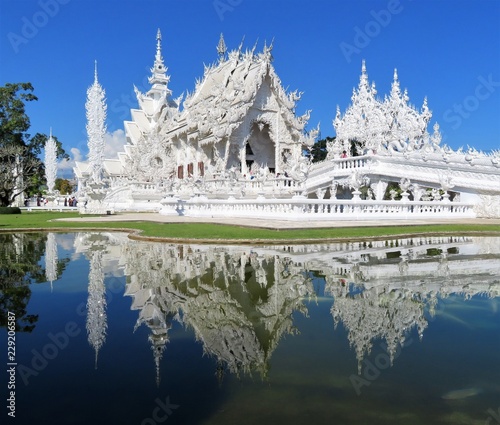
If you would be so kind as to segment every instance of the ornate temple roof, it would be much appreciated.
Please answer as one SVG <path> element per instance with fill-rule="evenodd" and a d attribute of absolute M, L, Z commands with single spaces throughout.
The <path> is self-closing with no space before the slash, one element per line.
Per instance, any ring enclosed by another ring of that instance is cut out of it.
<path fill-rule="evenodd" d="M 206 67 L 202 80 L 197 81 L 194 93 L 188 96 L 184 103 L 184 111 L 181 118 L 186 120 L 191 131 L 198 130 L 204 139 L 202 143 L 219 140 L 230 135 L 243 121 L 249 109 L 257 103 L 259 108 L 280 111 L 284 119 L 291 124 L 297 138 L 301 135 L 308 118 L 308 113 L 301 117 L 295 117 L 294 110 L 300 95 L 296 92 L 286 94 L 272 64 L 272 46 L 265 45 L 261 53 L 255 54 L 256 45 L 250 50 L 242 51 L 242 44 L 239 48 L 228 53 L 227 58 L 223 54 L 217 63 Z M 265 99 L 259 97 L 259 90 L 265 86 L 275 95 L 276 104 L 265 104 Z"/>
<path fill-rule="evenodd" d="M 170 77 L 166 75 L 166 70 L 159 50 L 161 37 L 158 40 L 155 65 L 152 69 L 153 75 L 149 81 L 155 85 L 148 93 L 142 94 L 136 89 L 140 109 L 131 109 L 132 120 L 124 122 L 128 138 L 132 144 L 137 143 L 142 136 L 158 125 L 158 131 L 162 136 L 173 137 L 186 133 L 196 137 L 201 144 L 215 142 L 230 135 L 243 121 L 249 109 L 259 101 L 258 92 L 265 85 L 274 94 L 277 103 L 273 105 L 258 104 L 259 107 L 267 107 L 275 111 L 279 110 L 285 120 L 289 122 L 298 141 L 303 135 L 303 131 L 309 117 L 309 112 L 300 117 L 295 117 L 295 106 L 301 95 L 297 91 L 287 94 L 283 88 L 281 82 L 272 65 L 272 46 L 265 45 L 261 53 L 255 53 L 256 45 L 250 50 L 242 51 L 242 45 L 226 54 L 225 44 L 222 34 L 217 49 L 220 59 L 213 64 L 205 67 L 203 77 L 197 81 L 193 92 L 187 95 L 181 112 L 179 107 L 180 99 L 173 101 L 170 97 L 171 92 L 167 87 Z M 131 153 L 130 146 L 127 153 Z"/>
<path fill-rule="evenodd" d="M 360 79 L 357 89 L 353 89 L 353 94 L 351 98 L 351 104 L 342 117 L 338 106 L 336 117 L 333 122 L 336 131 L 338 142 L 344 144 L 343 149 L 349 149 L 349 140 L 357 140 L 365 150 L 379 151 L 389 148 L 400 150 L 407 144 L 413 150 L 421 148 L 424 144 L 437 147 L 441 141 L 441 137 L 439 133 L 439 127 L 436 122 L 434 129 L 434 133 L 431 137 L 426 129 L 433 113 L 429 110 L 426 97 L 420 111 L 410 104 L 407 90 L 401 90 L 397 70 L 394 70 L 394 76 L 389 96 L 385 96 L 383 101 L 376 98 L 377 92 L 374 83 L 369 83 L 365 62 L 363 61 Z"/>

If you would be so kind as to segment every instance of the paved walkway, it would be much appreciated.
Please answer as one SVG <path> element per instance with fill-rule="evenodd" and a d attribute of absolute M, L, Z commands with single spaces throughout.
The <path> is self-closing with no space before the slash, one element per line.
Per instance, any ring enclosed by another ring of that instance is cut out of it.
<path fill-rule="evenodd" d="M 396 226 L 405 226 L 439 224 L 491 224 L 500 225 L 500 219 L 436 219 L 414 220 L 391 220 L 383 221 L 377 220 L 355 221 L 338 220 L 312 221 L 297 221 L 273 219 L 241 218 L 205 218 L 174 216 L 167 216 L 156 213 L 121 213 L 113 215 L 93 217 L 89 216 L 74 218 L 66 218 L 58 219 L 58 221 L 91 222 L 97 222 L 101 223 L 110 222 L 122 222 L 145 221 L 165 223 L 214 223 L 281 230 L 288 229 L 321 228 L 350 227 L 373 227 Z"/>

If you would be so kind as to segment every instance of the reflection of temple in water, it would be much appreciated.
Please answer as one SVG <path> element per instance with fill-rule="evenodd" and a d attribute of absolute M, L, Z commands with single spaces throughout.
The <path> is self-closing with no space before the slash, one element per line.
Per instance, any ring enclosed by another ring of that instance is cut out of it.
<path fill-rule="evenodd" d="M 129 277 L 126 294 L 133 297 L 132 309 L 140 310 L 137 326 L 144 323 L 151 328 L 150 342 L 154 351 L 157 368 L 167 339 L 168 330 L 171 326 L 171 319 L 193 328 L 197 339 L 202 342 L 205 353 L 216 358 L 218 363 L 218 376 L 222 375 L 225 368 L 236 374 L 258 371 L 263 377 L 267 374 L 269 360 L 281 337 L 294 331 L 291 315 L 295 311 L 307 312 L 302 300 L 304 296 L 313 295 L 312 285 L 301 267 L 294 265 L 290 259 L 253 252 L 250 248 L 222 249 L 205 246 L 194 246 L 136 243 L 132 242 L 127 245 L 127 262 L 126 273 Z"/>
<path fill-rule="evenodd" d="M 336 327 L 341 321 L 348 332 L 349 342 L 356 352 L 359 368 L 364 357 L 370 353 L 375 340 L 382 340 L 387 346 L 387 352 L 392 362 L 398 349 L 402 347 L 410 331 L 416 328 L 421 339 L 428 324 L 428 317 L 433 317 L 438 300 L 453 294 L 461 294 L 467 299 L 475 295 L 484 294 L 491 297 L 500 296 L 500 273 L 498 249 L 498 238 L 447 238 L 415 238 L 392 241 L 374 242 L 355 251 L 339 255 L 334 261 L 330 273 L 326 273 L 326 289 L 335 299 L 331 311 Z"/>
<path fill-rule="evenodd" d="M 57 272 L 58 255 L 57 252 L 57 245 L 54 233 L 50 232 L 47 234 L 47 238 L 45 252 L 45 276 L 47 281 L 50 282 L 51 291 L 53 287 L 53 282 L 58 279 Z"/>
<path fill-rule="evenodd" d="M 479 294 L 495 297 L 500 296 L 499 238 L 443 237 L 418 237 L 384 241 L 356 242 L 319 245 L 253 247 L 216 247 L 204 245 L 180 245 L 131 241 L 124 238 L 115 240 L 111 245 L 121 244 L 119 264 L 124 264 L 127 277 L 126 295 L 132 297 L 132 309 L 139 312 L 136 328 L 144 323 L 150 330 L 149 341 L 153 350 L 159 380 L 159 365 L 169 338 L 168 333 L 175 321 L 193 329 L 197 340 L 202 343 L 204 352 L 217 360 L 217 375 L 222 378 L 225 370 L 238 374 L 256 371 L 266 377 L 270 359 L 281 337 L 294 331 L 291 314 L 296 311 L 307 313 L 303 298 L 315 295 L 308 271 L 325 277 L 325 293 L 332 296 L 332 315 L 335 326 L 342 322 L 360 365 L 376 340 L 385 341 L 391 361 L 413 328 L 422 337 L 439 299 L 460 293 L 466 299 Z M 89 282 L 89 317 L 94 315 L 92 321 L 104 336 L 106 325 L 95 318 L 101 314 L 98 306 L 90 300 L 102 298 L 102 287 Z M 117 262 L 108 249 L 102 253 L 101 267 L 106 267 L 107 260 Z M 94 346 L 97 352 L 101 345 Z"/>
<path fill-rule="evenodd" d="M 105 277 L 105 269 L 115 262 L 117 252 L 116 247 L 120 248 L 123 243 L 128 239 L 122 235 L 108 233 L 104 234 L 98 233 L 79 233 L 75 239 L 75 250 L 77 253 L 84 252 L 89 260 L 88 290 L 86 327 L 89 343 L 95 351 L 95 366 L 97 369 L 97 364 L 99 351 L 105 343 L 107 330 L 106 298 Z"/>

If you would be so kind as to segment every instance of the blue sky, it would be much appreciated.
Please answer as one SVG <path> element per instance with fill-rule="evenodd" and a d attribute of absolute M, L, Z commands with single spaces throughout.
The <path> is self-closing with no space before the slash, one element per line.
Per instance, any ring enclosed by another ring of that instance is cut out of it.
<path fill-rule="evenodd" d="M 335 135 L 332 124 L 337 104 L 343 112 L 349 104 L 353 87 L 358 85 L 362 59 L 366 60 L 369 79 L 375 82 L 380 98 L 389 93 L 395 67 L 402 86 L 408 89 L 411 103 L 420 108 L 426 95 L 433 114 L 431 124 L 439 121 L 446 144 L 455 149 L 468 145 L 484 150 L 500 148 L 500 0 L 314 0 L 310 1 L 280 0 L 0 0 L 0 85 L 10 82 L 32 82 L 39 100 L 28 105 L 32 133 L 53 131 L 68 152 L 77 157 L 86 154 L 85 111 L 86 89 L 93 83 L 94 60 L 98 61 L 99 80 L 107 93 L 110 153 L 123 142 L 123 120 L 130 119 L 129 108 L 136 107 L 133 85 L 144 91 L 148 88 L 146 79 L 154 60 L 156 30 L 160 27 L 163 38 L 163 55 L 171 77 L 170 87 L 175 97 L 194 88 L 195 79 L 203 76 L 203 65 L 217 61 L 216 45 L 222 31 L 229 49 L 237 48 L 244 36 L 244 46 L 250 49 L 258 41 L 258 52 L 274 38 L 274 66 L 285 87 L 305 92 L 296 110 L 300 114 L 312 109 L 309 129 L 321 122 L 321 137 Z"/>

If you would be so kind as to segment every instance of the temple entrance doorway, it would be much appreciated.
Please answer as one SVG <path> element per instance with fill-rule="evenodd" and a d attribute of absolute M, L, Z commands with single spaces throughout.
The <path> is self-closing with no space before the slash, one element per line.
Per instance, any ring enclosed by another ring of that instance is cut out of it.
<path fill-rule="evenodd" d="M 270 170 L 275 170 L 275 144 L 270 135 L 270 129 L 268 124 L 261 122 L 253 122 L 251 129 L 251 134 L 245 146 L 245 162 L 248 172 L 253 167 L 254 169 L 257 165 L 260 168 L 266 167 Z"/>

